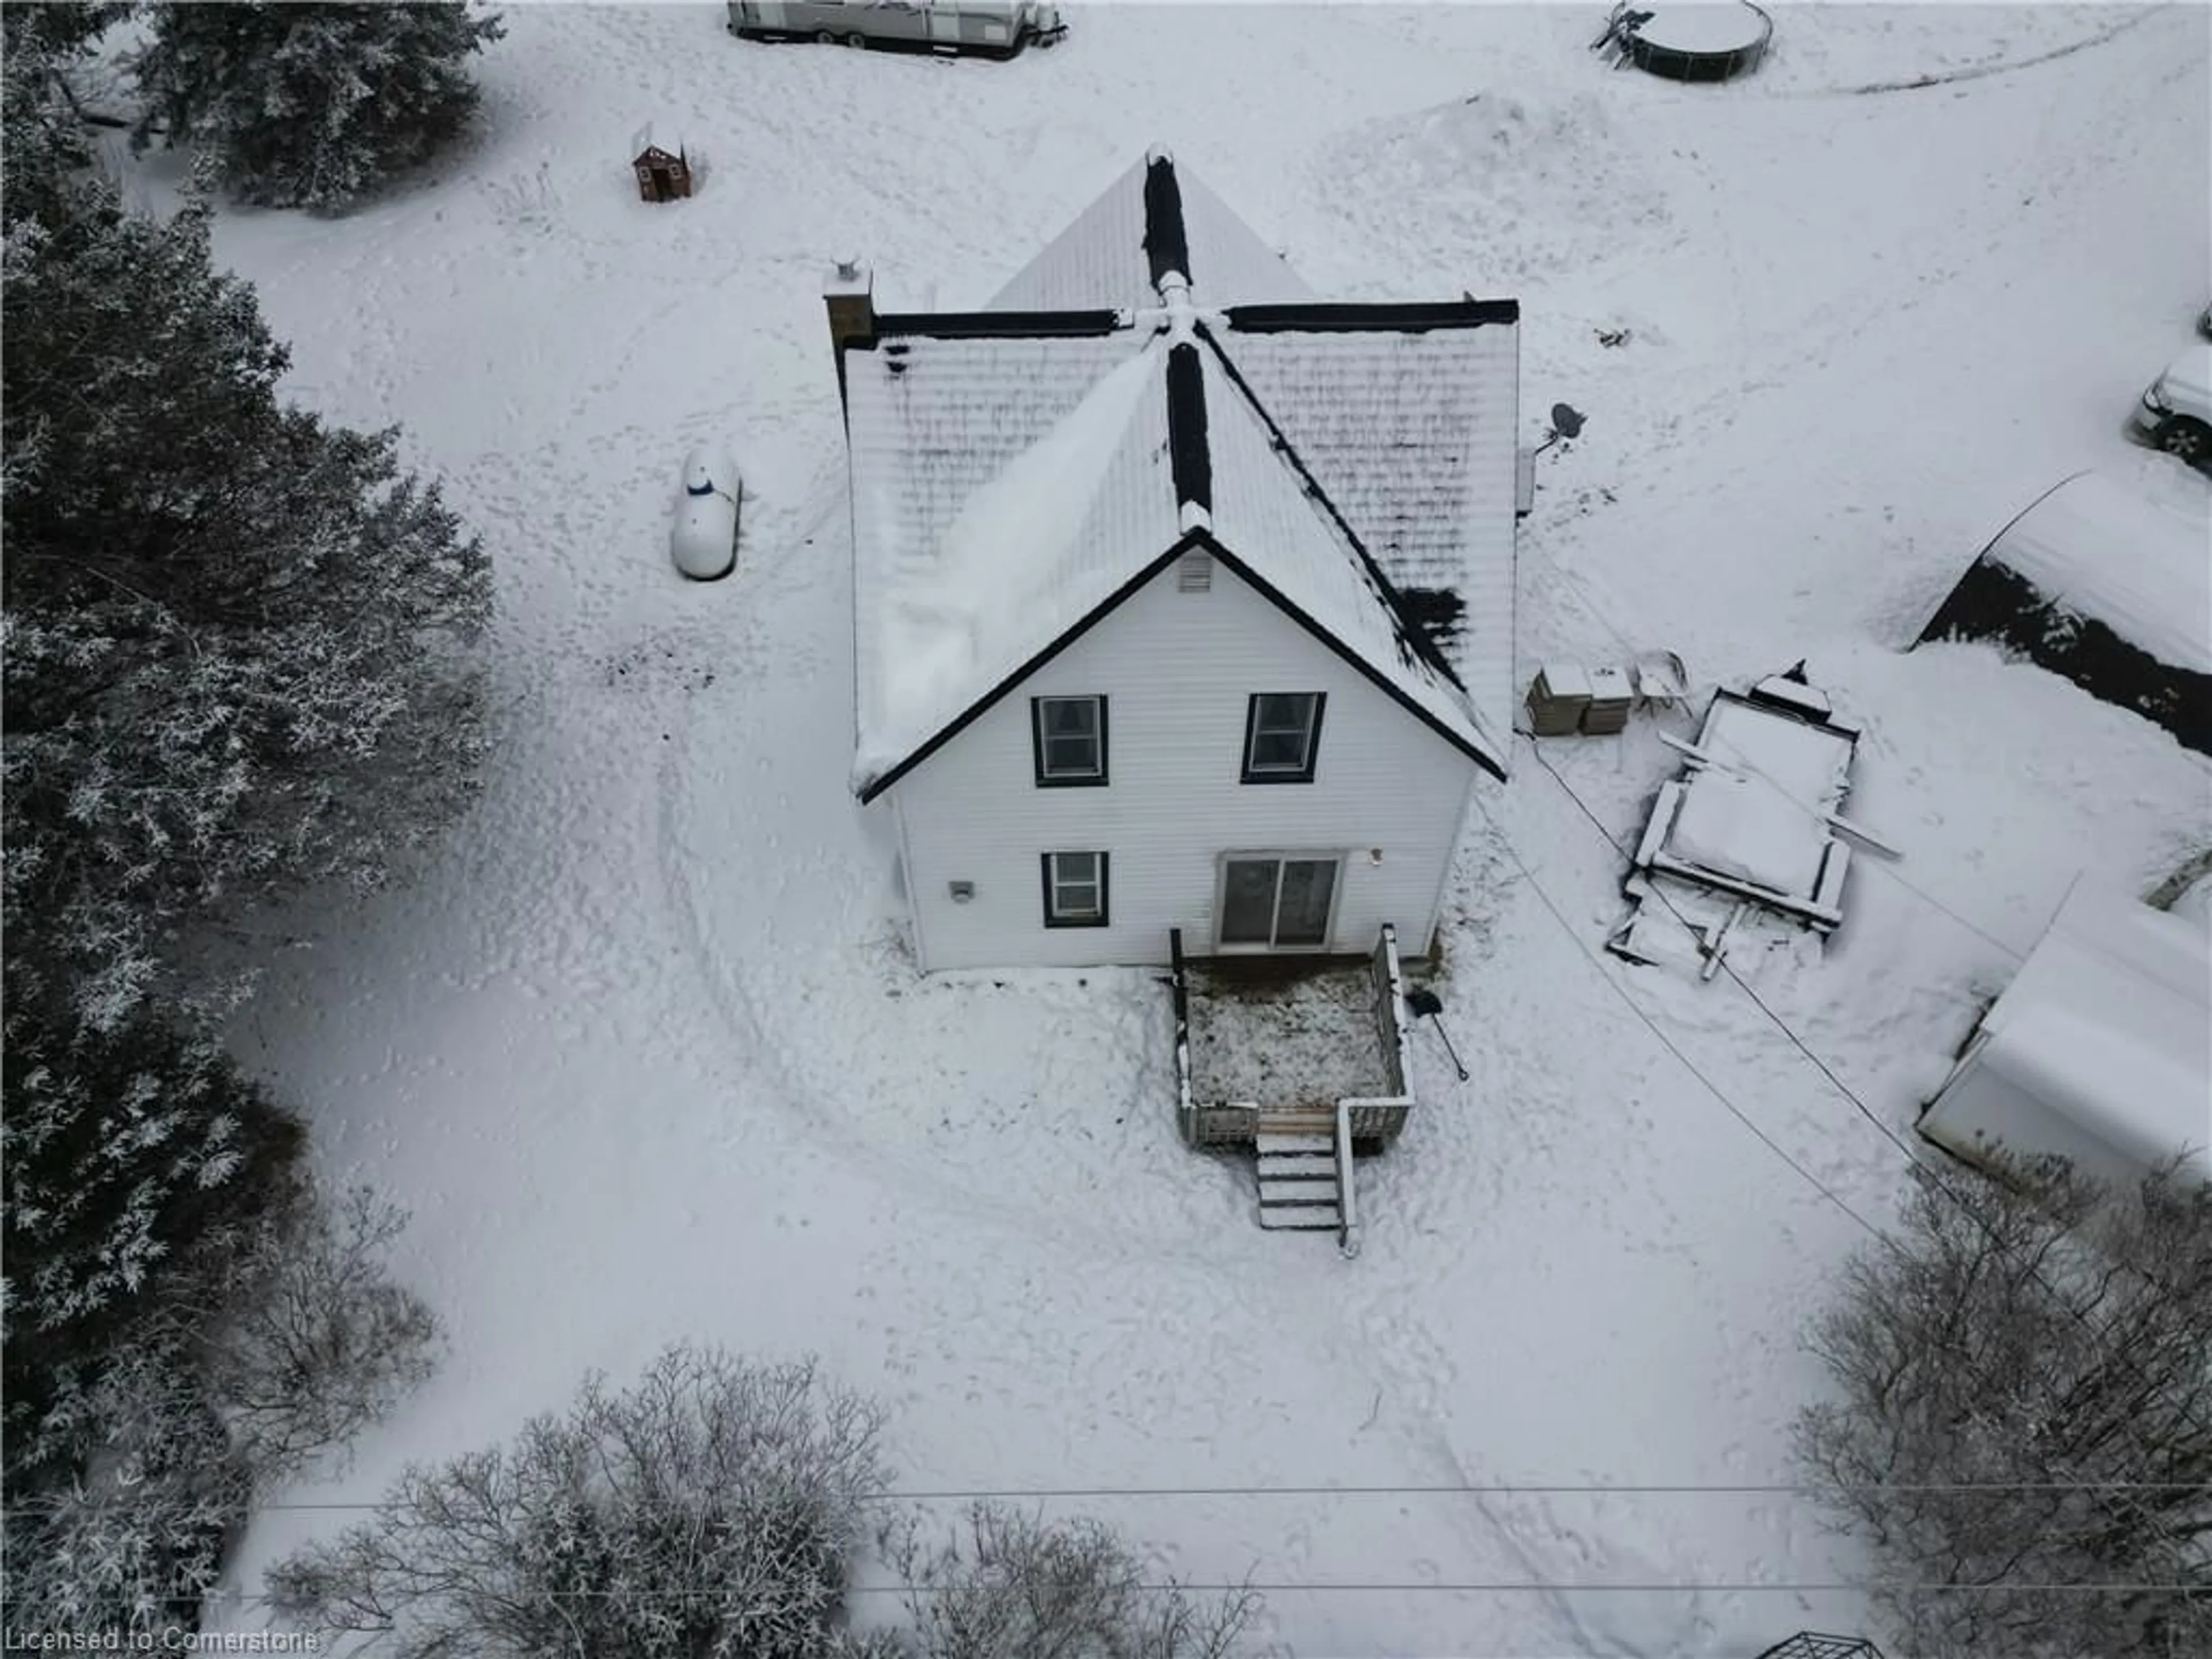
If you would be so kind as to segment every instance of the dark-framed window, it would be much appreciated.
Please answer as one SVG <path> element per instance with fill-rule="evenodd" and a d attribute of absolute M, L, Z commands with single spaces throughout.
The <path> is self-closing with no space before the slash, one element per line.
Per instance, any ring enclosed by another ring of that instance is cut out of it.
<path fill-rule="evenodd" d="M 1107 927 L 1108 923 L 1109 854 L 1103 851 L 1048 852 L 1042 855 L 1044 925 L 1048 927 Z"/>
<path fill-rule="evenodd" d="M 1107 784 L 1107 699 L 1102 696 L 1041 696 L 1031 699 L 1035 775 L 1037 787 L 1095 787 Z"/>
<path fill-rule="evenodd" d="M 1326 696 L 1323 693 L 1255 693 L 1249 701 L 1241 781 L 1244 783 L 1309 783 L 1314 781 L 1317 746 Z"/>

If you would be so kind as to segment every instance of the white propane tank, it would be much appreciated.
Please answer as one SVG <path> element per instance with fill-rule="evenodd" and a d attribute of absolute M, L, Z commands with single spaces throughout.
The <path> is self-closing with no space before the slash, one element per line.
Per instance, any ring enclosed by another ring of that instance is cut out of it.
<path fill-rule="evenodd" d="M 734 568 L 742 489 L 741 477 L 726 453 L 708 444 L 692 449 L 684 468 L 684 493 L 678 501 L 671 536 L 672 556 L 676 567 L 685 577 L 697 580 L 718 580 Z"/>

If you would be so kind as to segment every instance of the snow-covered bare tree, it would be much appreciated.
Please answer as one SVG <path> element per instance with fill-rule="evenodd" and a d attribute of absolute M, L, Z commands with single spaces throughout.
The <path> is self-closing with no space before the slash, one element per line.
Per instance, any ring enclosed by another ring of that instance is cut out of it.
<path fill-rule="evenodd" d="M 811 1363 L 763 1367 L 713 1349 L 679 1346 L 665 1351 L 636 1386 L 617 1395 L 595 1375 L 568 1412 L 532 1420 L 512 1445 L 408 1473 L 367 1522 L 290 1557 L 269 1574 L 269 1592 L 278 1610 L 312 1630 L 380 1634 L 396 1659 L 537 1659 L 544 1655 L 624 1655 L 638 1659 L 826 1659 L 857 1650 L 843 1622 L 849 1558 L 865 1536 L 865 1508 L 886 1485 L 877 1445 L 882 1417 L 872 1402 L 823 1382 Z"/>
<path fill-rule="evenodd" d="M 911 1527 L 892 1549 L 909 1589 L 909 1610 L 921 1659 L 1224 1659 L 1260 1605 L 1255 1593 L 1237 1590 L 1209 1605 L 1172 1581 L 1155 1585 L 1131 1547 L 1110 1528 L 1090 1518 L 1049 1522 L 997 1504 L 981 1504 L 970 1510 L 963 1538 L 928 1548 Z"/>
<path fill-rule="evenodd" d="M 433 1370 L 441 1330 L 428 1306 L 391 1277 L 388 1249 L 407 1224 L 406 1212 L 362 1186 L 328 1194 L 310 1181 L 301 1181 L 289 1198 L 260 1219 L 199 1307 L 184 1304 L 174 1310 L 179 1348 L 188 1352 L 228 1432 L 234 1453 L 260 1486 L 292 1476 L 315 1459 L 349 1445 L 362 1430 L 380 1420 Z"/>
<path fill-rule="evenodd" d="M 2167 1170 L 2135 1192 L 2108 1195 L 2064 1164 L 2021 1165 L 2006 1185 L 1920 1170 L 1895 1250 L 1876 1249 L 1850 1265 L 1838 1300 L 1817 1322 L 1814 1345 L 1840 1384 L 1841 1400 L 1809 1407 L 1799 1421 L 1799 1449 L 1846 1525 L 1872 1543 L 1879 1567 L 1875 1592 L 1894 1621 L 1905 1651 L 1932 1659 L 2003 1653 L 2009 1659 L 2098 1659 L 2123 1651 L 2148 1656 L 2212 1652 L 2212 1190 L 2186 1188 Z"/>
<path fill-rule="evenodd" d="M 61 1366 L 47 1353 L 40 1364 L 40 1409 L 25 1412 L 9 1444 L 9 1627 L 125 1633 L 187 1620 L 220 1568 L 225 1540 L 243 1518 L 247 1501 L 347 1444 L 430 1371 L 438 1328 L 428 1308 L 390 1278 L 387 1251 L 406 1217 L 363 1188 L 330 1196 L 310 1180 L 276 1173 L 246 1182 L 246 1191 L 270 1196 L 268 1211 L 251 1222 L 227 1221 L 228 1238 L 204 1237 L 161 1276 L 161 1295 L 135 1298 L 125 1336 Z"/>
<path fill-rule="evenodd" d="M 403 170 L 422 161 L 465 128 L 480 99 L 465 60 L 505 32 L 496 15 L 474 16 L 460 0 L 410 0 L 405 3 L 248 3 L 160 7 L 155 34 L 134 66 L 148 104 L 137 137 L 143 144 L 158 125 L 168 143 L 205 143 L 229 186 L 245 200 L 268 205 L 340 209 Z"/>

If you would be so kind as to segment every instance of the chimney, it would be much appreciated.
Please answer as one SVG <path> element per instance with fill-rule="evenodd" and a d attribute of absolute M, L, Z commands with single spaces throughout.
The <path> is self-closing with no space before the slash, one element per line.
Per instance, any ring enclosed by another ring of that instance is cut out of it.
<path fill-rule="evenodd" d="M 848 343 L 872 344 L 875 331 L 872 270 L 856 257 L 837 258 L 824 282 L 823 290 L 836 365 L 842 403 L 845 390 L 844 353 Z"/>

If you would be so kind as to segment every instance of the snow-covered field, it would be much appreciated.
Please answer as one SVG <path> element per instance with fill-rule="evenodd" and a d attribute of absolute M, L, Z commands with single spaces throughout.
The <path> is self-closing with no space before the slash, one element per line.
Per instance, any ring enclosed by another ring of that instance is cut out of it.
<path fill-rule="evenodd" d="M 1177 1576 L 1265 1586 L 1264 1651 L 1330 1656 L 1748 1655 L 1796 1629 L 1861 1627 L 1860 1557 L 1788 1483 L 1787 1422 L 1822 1383 L 1800 1335 L 1840 1261 L 1890 1214 L 1904 1156 L 1739 989 L 1595 954 L 1617 908 L 1618 853 L 1676 761 L 1640 719 L 1626 738 L 1544 744 L 1595 824 L 1522 744 L 1462 850 L 1441 988 L 1472 1083 L 1417 1033 L 1419 1115 L 1389 1156 L 1362 1166 L 1364 1254 L 1255 1226 L 1249 1172 L 1176 1141 L 1166 993 L 1144 972 L 919 981 L 902 952 L 885 858 L 851 802 L 851 632 L 842 440 L 819 283 L 832 255 L 860 253 L 890 307 L 977 305 L 1149 144 L 1164 143 L 1335 298 L 1518 297 L 1528 437 L 1559 399 L 1589 416 L 1583 439 L 1545 455 L 1522 546 L 1521 665 L 1673 647 L 1705 690 L 1800 659 L 1865 729 L 1850 813 L 1905 854 L 1859 863 L 1826 960 L 1762 968 L 1759 995 L 1896 1133 L 2081 869 L 2141 890 L 2212 838 L 2212 769 L 2151 726 L 1981 648 L 1897 649 L 1996 527 L 2065 471 L 2126 459 L 2120 427 L 2141 387 L 2183 344 L 2212 272 L 2212 14 L 2201 8 L 1780 8 L 1771 58 L 1742 84 L 1687 88 L 1601 65 L 1601 8 L 1073 7 L 1066 45 L 1004 65 L 737 43 L 712 7 L 508 7 L 509 37 L 483 59 L 488 136 L 421 185 L 343 221 L 226 210 L 216 237 L 294 349 L 293 396 L 343 422 L 404 422 L 410 453 L 488 538 L 499 571 L 497 747 L 486 799 L 417 886 L 362 909 L 288 915 L 240 1048 L 313 1116 L 320 1157 L 414 1209 L 400 1266 L 452 1328 L 448 1363 L 345 1473 L 262 1515 L 236 1573 L 244 1626 L 267 1562 L 378 1493 L 401 1464 L 499 1441 L 598 1366 L 622 1378 L 679 1336 L 775 1357 L 805 1349 L 890 1401 L 904 1479 L 916 1492 L 1022 1492 L 1127 1526 Z M 667 514 L 688 447 L 726 439 L 748 474 L 743 561 L 728 582 L 687 586 L 667 563 Z M 626 145 L 647 119 L 677 122 L 708 173 L 689 204 L 639 204 Z M 179 165 L 155 155 L 136 175 L 159 201 Z"/>

